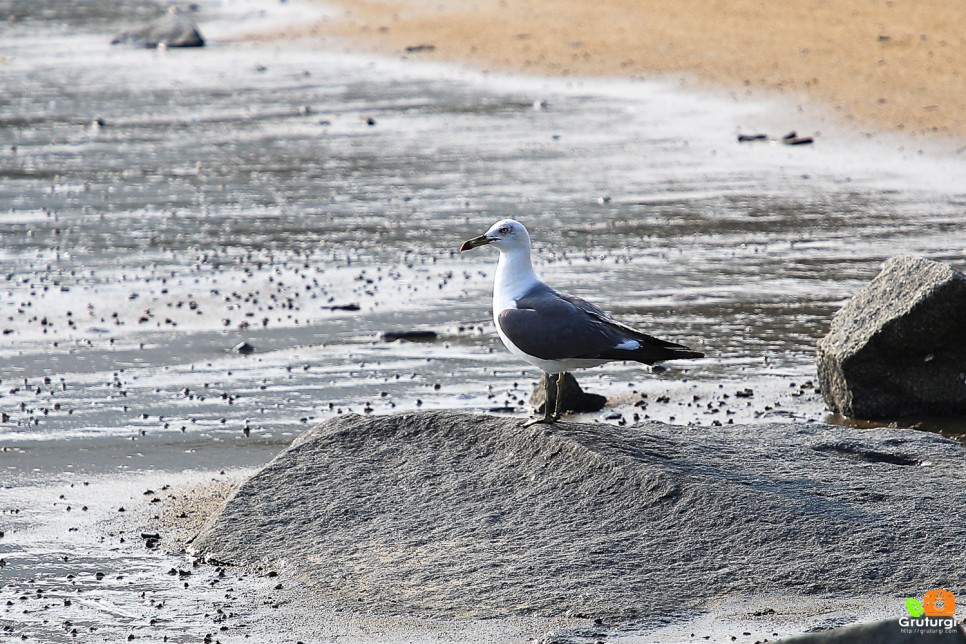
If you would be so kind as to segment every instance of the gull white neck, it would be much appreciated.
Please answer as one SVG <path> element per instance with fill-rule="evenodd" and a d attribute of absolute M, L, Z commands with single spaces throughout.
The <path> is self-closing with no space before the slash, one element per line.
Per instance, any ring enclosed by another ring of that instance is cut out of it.
<path fill-rule="evenodd" d="M 520 298 L 540 282 L 532 267 L 528 249 L 518 250 L 511 249 L 505 252 L 501 252 L 495 276 L 493 301 L 494 307 L 494 315 L 507 308 L 516 308 L 514 301 Z"/>

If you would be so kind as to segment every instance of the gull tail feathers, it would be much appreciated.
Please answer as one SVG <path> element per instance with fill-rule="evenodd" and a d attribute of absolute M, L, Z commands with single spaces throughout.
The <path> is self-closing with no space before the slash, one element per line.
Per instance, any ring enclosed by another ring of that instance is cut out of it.
<path fill-rule="evenodd" d="M 686 346 L 656 338 L 639 332 L 633 337 L 640 345 L 635 348 L 620 348 L 616 347 L 603 352 L 600 357 L 612 360 L 631 360 L 647 364 L 653 364 L 664 361 L 686 359 L 695 359 L 704 357 L 704 353 L 693 350 Z"/>

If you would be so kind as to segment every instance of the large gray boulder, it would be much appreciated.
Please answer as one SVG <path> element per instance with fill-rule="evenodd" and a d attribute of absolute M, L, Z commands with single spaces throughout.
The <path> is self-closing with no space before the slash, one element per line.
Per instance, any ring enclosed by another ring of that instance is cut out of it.
<path fill-rule="evenodd" d="M 817 348 L 818 375 L 826 404 L 836 413 L 855 418 L 893 418 L 966 414 L 966 275 L 945 264 L 921 258 L 898 256 L 887 261 L 881 272 L 834 315 L 829 333 L 819 341 Z"/>
<path fill-rule="evenodd" d="M 205 41 L 194 21 L 180 9 L 172 7 L 167 14 L 137 29 L 121 32 L 114 37 L 111 44 L 128 44 L 138 47 L 150 48 L 167 47 L 201 47 L 205 45 Z"/>
<path fill-rule="evenodd" d="M 568 610 L 614 619 L 683 615 L 727 596 L 775 592 L 793 594 L 842 593 L 850 597 L 871 593 L 911 593 L 941 585 L 960 590 L 965 580 L 955 562 L 961 560 L 966 531 L 957 511 L 966 504 L 966 471 L 963 445 L 935 435 L 895 429 L 854 430 L 818 424 L 779 424 L 698 428 L 649 423 L 631 427 L 569 423 L 521 428 L 516 420 L 445 411 L 371 417 L 341 416 L 307 431 L 268 465 L 238 487 L 192 542 L 197 553 L 220 562 L 288 570 L 322 600 L 361 610 L 433 617 L 494 617 L 514 614 L 561 615 Z"/>

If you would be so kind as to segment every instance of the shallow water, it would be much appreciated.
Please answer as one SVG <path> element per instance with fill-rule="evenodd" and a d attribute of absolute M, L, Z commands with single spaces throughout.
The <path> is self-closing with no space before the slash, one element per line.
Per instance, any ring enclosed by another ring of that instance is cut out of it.
<path fill-rule="evenodd" d="M 457 253 L 458 244 L 507 215 L 525 222 L 535 242 L 535 265 L 551 284 L 587 298 L 657 335 L 699 347 L 710 356 L 655 375 L 638 365 L 610 365 L 581 375 L 584 387 L 608 395 L 615 404 L 584 419 L 626 423 L 642 417 L 704 424 L 781 418 L 824 419 L 826 411 L 814 388 L 814 342 L 825 333 L 831 314 L 892 255 L 907 252 L 966 266 L 966 160 L 924 152 L 902 140 L 861 140 L 826 123 L 809 122 L 786 103 L 741 103 L 725 97 L 687 93 L 666 82 L 549 80 L 487 75 L 410 60 L 371 59 L 321 52 L 297 44 L 255 46 L 234 36 L 304 16 L 313 8 L 299 3 L 202 2 L 197 19 L 212 42 L 206 49 L 161 52 L 110 47 L 110 35 L 161 10 L 149 2 L 0 2 L 2 13 L 22 16 L 0 27 L 0 380 L 2 496 L 18 489 L 79 477 L 251 466 L 266 460 L 305 426 L 341 412 L 382 413 L 413 408 L 523 409 L 537 375 L 503 351 L 487 321 L 494 252 Z M 737 143 L 738 131 L 813 134 L 820 127 L 815 146 Z M 441 335 L 435 344 L 383 343 L 380 333 L 400 329 L 432 329 Z M 242 340 L 256 347 L 252 356 L 230 350 Z"/>

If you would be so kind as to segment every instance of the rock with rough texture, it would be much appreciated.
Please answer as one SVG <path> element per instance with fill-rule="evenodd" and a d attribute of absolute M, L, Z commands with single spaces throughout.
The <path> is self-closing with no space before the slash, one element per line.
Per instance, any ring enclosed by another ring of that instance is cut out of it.
<path fill-rule="evenodd" d="M 193 549 L 210 560 L 288 570 L 320 598 L 356 609 L 432 617 L 491 617 L 515 614 L 562 615 L 568 610 L 606 618 L 629 619 L 699 610 L 722 597 L 754 593 L 905 593 L 940 586 L 961 594 L 966 588 L 960 562 L 966 529 L 958 514 L 966 501 L 964 446 L 936 435 L 887 428 L 862 431 L 818 424 L 768 424 L 749 426 L 687 427 L 650 423 L 630 427 L 568 423 L 520 428 L 519 420 L 451 412 L 426 412 L 372 417 L 340 416 L 305 432 L 271 462 L 238 487 L 195 538 Z"/>
<path fill-rule="evenodd" d="M 780 640 L 778 644 L 966 644 L 966 636 L 961 626 L 950 629 L 917 629 L 913 627 L 902 628 L 898 619 L 894 619 L 849 626 L 816 633 L 811 633 Z"/>
<path fill-rule="evenodd" d="M 197 26 L 191 18 L 178 11 L 172 11 L 138 29 L 121 32 L 114 37 L 111 44 L 129 44 L 138 47 L 150 48 L 167 47 L 204 47 L 205 42 Z"/>
<path fill-rule="evenodd" d="M 900 256 L 889 259 L 880 273 L 833 317 L 829 333 L 817 345 L 818 373 L 824 398 L 830 409 L 842 415 L 857 418 L 906 418 L 922 416 L 944 416 L 966 414 L 966 275 L 945 264 L 920 258 Z"/>
<path fill-rule="evenodd" d="M 584 392 L 574 376 L 569 372 L 563 374 L 564 380 L 562 412 L 598 412 L 606 403 L 606 397 L 596 394 Z M 543 413 L 546 400 L 546 383 L 549 376 L 545 372 L 534 389 L 529 402 L 539 415 Z M 551 404 L 556 406 L 557 389 L 555 384 L 552 390 Z"/>

